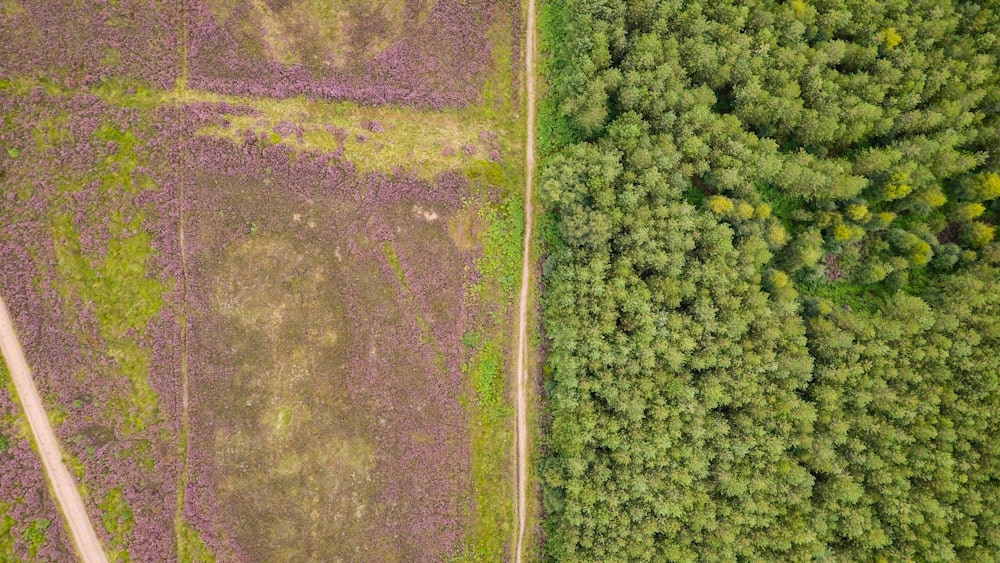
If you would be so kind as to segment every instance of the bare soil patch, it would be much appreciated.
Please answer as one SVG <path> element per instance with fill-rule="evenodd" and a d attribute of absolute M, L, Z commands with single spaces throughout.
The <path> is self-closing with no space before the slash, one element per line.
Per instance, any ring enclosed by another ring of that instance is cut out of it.
<path fill-rule="evenodd" d="M 496 4 L 485 0 L 195 0 L 187 4 L 184 17 L 190 41 L 188 46 L 190 86 L 230 94 L 261 94 L 283 97 L 305 94 L 353 100 L 370 104 L 397 102 L 430 107 L 463 106 L 475 100 L 486 77 L 491 57 L 491 45 L 486 35 Z"/>

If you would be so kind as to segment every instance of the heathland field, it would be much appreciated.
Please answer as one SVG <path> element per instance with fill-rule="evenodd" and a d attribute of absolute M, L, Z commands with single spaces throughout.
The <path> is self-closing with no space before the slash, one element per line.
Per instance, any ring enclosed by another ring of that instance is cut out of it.
<path fill-rule="evenodd" d="M 0 285 L 66 460 L 109 559 L 123 561 L 375 561 L 500 560 L 509 555 L 513 536 L 513 412 L 506 387 L 522 245 L 523 128 L 520 61 L 522 8 L 518 2 L 418 1 L 209 0 L 172 3 L 126 0 L 93 6 L 72 2 L 4 0 L 0 6 Z M 65 561 L 75 550 L 33 450 L 30 435 L 4 371 L 0 400 L 0 559 Z"/>
<path fill-rule="evenodd" d="M 1000 14 L 999 0 L 536 0 L 457 0 L 0 0 L 0 306 L 0 353 L 0 560 L 119 561 L 750 561 L 1000 561 Z"/>

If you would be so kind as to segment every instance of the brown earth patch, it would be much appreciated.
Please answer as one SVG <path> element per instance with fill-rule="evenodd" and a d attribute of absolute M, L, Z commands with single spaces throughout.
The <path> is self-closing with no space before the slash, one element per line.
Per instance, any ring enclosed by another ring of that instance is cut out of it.
<path fill-rule="evenodd" d="M 434 2 L 430 0 L 409 1 L 401 0 L 208 0 L 208 4 L 220 24 L 227 24 L 231 18 L 238 18 L 232 23 L 233 35 L 245 52 L 286 65 L 299 64 L 321 77 L 333 70 L 341 70 L 372 59 L 424 20 Z"/>
<path fill-rule="evenodd" d="M 483 226 L 474 208 L 466 207 L 454 213 L 448 221 L 448 232 L 450 237 L 456 248 L 464 252 L 470 251 L 481 245 L 481 239 L 484 233 Z"/>
<path fill-rule="evenodd" d="M 449 559 L 462 547 L 469 475 L 468 429 L 459 399 L 463 393 L 461 365 L 466 359 L 458 340 L 464 329 L 463 282 L 469 260 L 457 251 L 447 234 L 451 205 L 415 196 L 389 197 L 392 182 L 376 187 L 344 185 L 344 191 L 296 192 L 284 183 L 296 174 L 272 165 L 260 177 L 202 176 L 192 196 L 192 246 L 197 249 L 192 297 L 197 319 L 193 319 L 192 457 L 204 460 L 192 481 L 211 485 L 189 491 L 192 507 L 219 506 L 196 517 L 215 523 L 198 527 L 217 537 L 232 533 L 234 557 L 256 561 L 400 561 Z"/>

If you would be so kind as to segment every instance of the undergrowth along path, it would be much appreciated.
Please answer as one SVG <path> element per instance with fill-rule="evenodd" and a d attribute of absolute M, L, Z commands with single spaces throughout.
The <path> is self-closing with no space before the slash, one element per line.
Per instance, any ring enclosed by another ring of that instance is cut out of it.
<path fill-rule="evenodd" d="M 535 40 L 535 0 L 527 0 L 527 14 L 525 52 L 526 118 L 525 167 L 525 191 L 524 195 L 525 217 L 521 283 L 519 302 L 517 364 L 516 368 L 517 494 L 516 500 L 518 519 L 517 538 L 515 558 L 516 563 L 522 563 L 526 527 L 528 434 L 527 425 L 527 344 L 528 302 L 530 293 L 531 249 L 533 214 L 532 194 L 533 190 L 533 175 L 535 167 L 534 141 L 535 133 L 535 73 L 534 62 Z"/>
<path fill-rule="evenodd" d="M 5 360 L 19 400 L 26 417 L 56 501 L 68 525 L 68 529 L 81 560 L 87 563 L 106 563 L 108 559 L 98 539 L 75 482 L 63 461 L 61 450 L 42 403 L 16 333 L 5 302 L 0 297 L 0 350 Z"/>

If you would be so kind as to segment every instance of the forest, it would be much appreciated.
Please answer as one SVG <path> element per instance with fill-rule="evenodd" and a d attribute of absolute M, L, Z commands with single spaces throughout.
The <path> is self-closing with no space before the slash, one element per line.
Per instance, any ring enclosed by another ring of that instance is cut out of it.
<path fill-rule="evenodd" d="M 540 15 L 547 95 L 540 109 L 540 198 L 547 211 L 544 227 L 545 432 L 539 469 L 543 492 L 546 559 L 605 561 L 895 561 L 1000 561 L 1000 243 L 995 238 L 1000 211 L 1000 7 L 996 0 L 828 0 L 683 2 L 679 0 L 549 0 Z"/>

